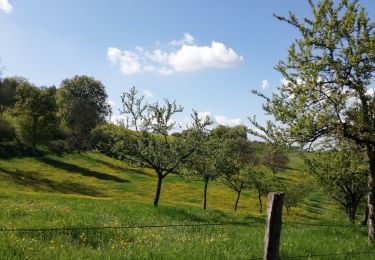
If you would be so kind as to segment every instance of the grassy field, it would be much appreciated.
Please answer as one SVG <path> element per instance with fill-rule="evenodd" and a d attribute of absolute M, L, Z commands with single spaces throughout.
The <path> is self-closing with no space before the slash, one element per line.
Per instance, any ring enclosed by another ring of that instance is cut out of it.
<path fill-rule="evenodd" d="M 264 223 L 249 225 L 195 226 L 134 228 L 130 229 L 86 229 L 82 227 L 97 227 L 127 225 L 157 225 L 238 222 L 262 222 L 265 216 L 258 213 L 256 192 L 246 191 L 240 199 L 238 212 L 233 212 L 233 206 L 236 195 L 220 183 L 209 183 L 207 212 L 202 210 L 202 200 L 203 184 L 198 181 L 187 181 L 176 175 L 168 176 L 164 181 L 159 208 L 152 207 L 156 178 L 150 169 L 133 169 L 124 163 L 94 152 L 85 152 L 60 156 L 48 155 L 41 158 L 16 158 L 9 160 L 0 160 L 0 227 L 4 229 L 76 227 L 78 229 L 66 230 L 0 232 L 0 259 L 48 259 L 52 258 L 67 259 L 87 258 L 98 259 L 146 259 L 248 259 L 262 256 Z M 331 225 L 348 225 L 344 213 L 319 191 L 310 194 L 298 208 L 292 208 L 290 215 L 284 214 L 284 224 L 282 233 L 281 250 L 282 257 L 309 255 L 375 251 L 375 246 L 367 244 L 366 229 L 358 226 L 354 228 L 328 226 Z M 288 169 L 279 175 L 286 181 L 295 182 L 302 181 L 309 177 L 299 171 L 302 167 L 302 160 L 295 154 L 291 154 Z M 339 259 L 371 259 L 373 255 L 363 254 L 361 255 L 348 255 Z M 318 226 L 299 226 L 290 222 L 304 222 L 328 225 L 324 227 Z M 317 258 L 331 259 L 333 256 Z"/>

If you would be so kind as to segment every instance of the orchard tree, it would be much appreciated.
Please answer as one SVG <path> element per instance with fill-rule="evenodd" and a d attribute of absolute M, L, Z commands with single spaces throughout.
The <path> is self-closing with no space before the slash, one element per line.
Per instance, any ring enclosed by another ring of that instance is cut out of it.
<path fill-rule="evenodd" d="M 288 156 L 284 148 L 278 147 L 274 147 L 272 146 L 267 148 L 266 153 L 263 157 L 263 161 L 264 165 L 268 167 L 272 172 L 274 174 L 275 174 L 284 170 L 289 161 L 289 160 Z"/>
<path fill-rule="evenodd" d="M 128 162 L 138 166 L 152 168 L 155 172 L 158 178 L 154 200 L 154 206 L 158 207 L 162 185 L 162 180 L 172 172 L 177 172 L 196 149 L 196 143 L 195 139 L 192 135 L 195 131 L 187 131 L 187 133 L 178 137 L 169 135 L 169 132 L 174 128 L 176 124 L 172 119 L 175 114 L 183 111 L 183 107 L 176 104 L 176 102 L 171 102 L 165 98 L 165 104 L 161 105 L 157 103 L 151 105 L 147 105 L 147 110 L 137 110 L 135 106 L 137 106 L 137 102 L 132 103 L 132 100 L 127 99 L 128 95 L 123 95 L 123 107 L 128 107 L 133 106 L 132 110 L 138 113 L 146 112 L 143 114 L 139 114 L 136 118 L 141 118 L 143 121 L 134 133 L 134 137 L 124 141 L 123 143 L 126 147 L 122 154 Z M 132 120 L 133 127 L 139 122 Z"/>
<path fill-rule="evenodd" d="M 315 177 L 317 181 L 331 198 L 340 204 L 345 210 L 349 221 L 354 222 L 358 206 L 362 201 L 366 193 L 366 178 L 368 174 L 368 168 L 366 167 L 363 149 L 349 142 L 345 142 L 341 141 L 333 146 L 326 147 L 326 145 L 322 151 L 315 151 L 311 158 L 306 156 L 305 160 L 307 163 L 309 172 Z"/>
<path fill-rule="evenodd" d="M 111 108 L 107 100 L 107 96 L 104 85 L 100 82 L 91 77 L 85 76 L 75 76 L 72 78 L 63 80 L 57 92 L 57 101 L 59 114 L 66 125 L 72 133 L 73 144 L 80 148 L 87 148 L 89 143 L 89 135 L 91 130 L 99 123 L 104 121 L 106 117 L 111 113 Z"/>
<path fill-rule="evenodd" d="M 292 207 L 297 207 L 305 198 L 309 193 L 311 189 L 311 185 L 313 185 L 311 181 L 306 181 L 299 183 L 296 184 L 292 183 L 283 184 L 279 185 L 279 189 L 285 192 L 284 203 L 284 207 L 286 208 L 287 214 L 289 214 L 291 210 Z"/>
<path fill-rule="evenodd" d="M 121 97 L 123 108 L 120 110 L 121 114 L 129 115 L 131 119 L 131 125 L 135 128 L 136 132 L 140 126 L 139 125 L 143 120 L 142 116 L 143 117 L 146 111 L 148 106 L 147 103 L 144 103 L 144 95 L 138 97 L 138 90 L 133 86 L 128 92 L 124 92 Z M 129 126 L 128 122 L 127 124 L 127 128 Z M 128 121 L 128 116 L 127 119 Z"/>
<path fill-rule="evenodd" d="M 206 211 L 207 201 L 207 195 L 208 183 L 216 179 L 221 175 L 217 167 L 218 154 L 221 152 L 221 142 L 210 133 L 212 132 L 205 127 L 212 124 L 211 120 L 208 116 L 204 118 L 200 118 L 197 112 L 193 111 L 192 118 L 194 122 L 192 128 L 188 131 L 194 131 L 193 135 L 197 144 L 196 150 L 187 160 L 184 167 L 185 168 L 183 172 L 190 178 L 202 180 L 204 182 L 203 203 L 203 207 Z"/>
<path fill-rule="evenodd" d="M 217 167 L 221 174 L 223 184 L 237 193 L 234 209 L 236 212 L 241 193 L 244 189 L 248 188 L 249 177 L 249 173 L 243 170 L 243 168 L 254 160 L 247 138 L 247 128 L 243 126 L 239 126 L 231 128 L 222 126 L 219 126 L 213 130 L 213 135 L 220 140 L 223 145 L 222 150 L 218 155 Z"/>
<path fill-rule="evenodd" d="M 271 99 L 259 94 L 267 99 L 263 107 L 266 112 L 274 116 L 276 120 L 282 122 L 276 128 L 285 133 L 287 140 L 297 142 L 306 147 L 325 136 L 335 136 L 353 141 L 358 145 L 365 147 L 368 164 L 368 192 L 369 226 L 368 236 L 369 240 L 375 240 L 375 97 L 370 85 L 373 81 L 375 69 L 375 43 L 374 24 L 370 20 L 364 8 L 354 0 L 341 0 L 336 4 L 331 0 L 322 0 L 317 3 L 308 0 L 312 14 L 311 18 L 298 19 L 291 11 L 288 17 L 276 16 L 279 20 L 284 21 L 296 28 L 301 36 L 292 43 L 288 51 L 288 57 L 286 61 L 281 61 L 275 68 L 284 76 L 284 82 L 273 95 Z"/>
<path fill-rule="evenodd" d="M 243 170 L 247 172 L 248 180 L 248 187 L 256 190 L 257 191 L 259 206 L 259 212 L 262 213 L 263 211 L 262 197 L 272 191 L 273 188 L 276 187 L 277 182 L 277 178 L 273 176 L 269 176 L 270 173 L 267 174 L 268 170 L 260 166 L 249 165 L 244 168 L 245 169 Z"/>
<path fill-rule="evenodd" d="M 236 192 L 237 195 L 236 200 L 234 206 L 234 210 L 236 211 L 238 207 L 238 205 L 242 191 L 243 191 L 248 188 L 249 188 L 249 172 L 241 169 L 236 169 L 229 173 L 228 171 L 224 173 L 223 174 L 223 182 L 227 187 Z"/>
<path fill-rule="evenodd" d="M 263 164 L 271 170 L 274 175 L 279 172 L 283 171 L 288 164 L 289 160 L 287 152 L 288 148 L 288 140 L 285 139 L 285 135 L 280 130 L 276 128 L 274 124 L 270 121 L 267 122 L 266 126 L 263 126 L 258 123 L 255 117 L 249 119 L 254 128 L 249 128 L 248 132 L 251 134 L 264 140 L 267 144 L 265 147 L 265 153 L 262 159 Z M 258 94 L 264 97 L 263 95 L 254 91 Z"/>

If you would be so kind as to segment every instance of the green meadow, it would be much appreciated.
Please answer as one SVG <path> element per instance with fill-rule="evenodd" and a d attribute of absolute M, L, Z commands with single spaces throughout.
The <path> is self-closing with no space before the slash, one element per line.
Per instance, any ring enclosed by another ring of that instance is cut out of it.
<path fill-rule="evenodd" d="M 15 158 L 8 160 L 0 160 L 0 223 L 3 230 L 0 234 L 0 259 L 77 259 L 81 258 L 106 259 L 242 259 L 262 257 L 265 213 L 259 214 L 256 192 L 249 190 L 242 195 L 237 212 L 232 211 L 236 195 L 219 182 L 210 183 L 208 191 L 208 210 L 204 211 L 202 205 L 203 182 L 197 181 L 189 181 L 177 175 L 168 176 L 163 184 L 160 205 L 157 209 L 151 206 L 157 179 L 151 170 L 133 168 L 122 162 L 94 152 L 83 152 L 59 156 L 50 154 L 37 158 Z M 286 257 L 375 251 L 375 247 L 367 243 L 366 228 L 359 226 L 346 227 L 348 223 L 343 212 L 319 190 L 311 193 L 298 207 L 292 209 L 288 216 L 284 211 L 281 244 L 281 256 Z M 286 182 L 297 182 L 305 180 L 310 177 L 302 172 L 302 161 L 297 154 L 290 154 L 290 162 L 286 170 L 278 175 Z M 369 254 L 339 256 L 343 258 L 369 259 Z M 128 226 L 133 228 L 105 229 L 95 229 L 99 227 L 117 227 Z M 307 226 L 295 224 L 300 223 L 319 224 L 323 226 Z M 141 227 L 145 225 L 157 225 L 166 227 Z M 205 224 L 227 223 L 227 225 L 200 225 Z M 328 260 L 334 256 L 318 257 Z M 337 227 L 333 225 L 345 225 L 345 227 Z M 22 229 L 18 231 L 9 231 L 12 229 Z M 34 231 L 29 229 L 48 229 Z"/>

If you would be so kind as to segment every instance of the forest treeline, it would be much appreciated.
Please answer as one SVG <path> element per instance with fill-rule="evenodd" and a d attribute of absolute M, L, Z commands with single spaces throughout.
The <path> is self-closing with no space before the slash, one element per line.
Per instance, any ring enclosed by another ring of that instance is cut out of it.
<path fill-rule="evenodd" d="M 244 126 L 229 127 L 221 125 L 214 127 L 211 118 L 207 116 L 203 117 L 193 109 L 191 116 L 191 123 L 182 130 L 176 132 L 175 114 L 183 112 L 183 107 L 167 99 L 162 103 L 157 102 L 152 104 L 145 102 L 144 96 L 140 95 L 134 86 L 121 95 L 122 104 L 120 112 L 126 119 L 115 124 L 109 121 L 112 112 L 104 85 L 96 79 L 86 76 L 77 76 L 62 81 L 60 86 L 38 87 L 21 77 L 7 77 L 0 80 L 0 156 L 7 159 L 16 156 L 41 156 L 49 152 L 57 154 L 88 150 L 96 150 L 107 155 L 124 161 L 134 166 L 154 169 L 157 179 L 153 205 L 158 207 L 163 181 L 169 174 L 178 174 L 187 180 L 198 180 L 202 182 L 203 209 L 207 208 L 208 187 L 210 182 L 215 181 L 221 182 L 235 193 L 234 210 L 236 210 L 242 192 L 251 189 L 258 198 L 259 212 L 263 212 L 262 197 L 271 191 L 281 190 L 286 192 L 285 206 L 288 212 L 317 187 L 310 181 L 306 180 L 302 183 L 287 183 L 279 178 L 277 173 L 284 171 L 288 163 L 288 148 L 284 142 L 279 142 L 268 139 L 268 143 L 252 142 L 247 138 L 255 132 Z M 352 146 L 345 142 L 305 157 L 306 167 L 298 170 L 310 172 L 318 183 L 324 187 L 328 195 L 339 203 L 345 210 L 350 221 L 354 221 L 357 209 L 362 202 L 366 192 L 365 169 L 362 156 Z M 252 122 L 262 131 L 268 130 Z"/>
<path fill-rule="evenodd" d="M 52 151 L 58 153 L 65 151 L 84 150 L 90 148 L 90 131 L 100 123 L 104 123 L 106 118 L 111 112 L 111 108 L 107 101 L 107 95 L 103 84 L 93 78 L 85 76 L 76 76 L 72 78 L 63 80 L 58 89 L 56 86 L 46 87 L 38 87 L 31 83 L 27 79 L 20 77 L 9 77 L 1 79 L 0 84 L 0 157 L 9 157 L 23 155 L 30 155 L 35 156 L 42 152 L 36 148 L 41 145 L 48 147 Z"/>
<path fill-rule="evenodd" d="M 246 189 L 256 189 L 259 199 L 259 211 L 263 210 L 261 197 L 277 185 L 282 185 L 274 175 L 283 170 L 288 162 L 286 149 L 265 149 L 261 155 L 255 152 L 248 138 L 248 129 L 244 126 L 231 127 L 221 126 L 213 127 L 210 117 L 201 118 L 195 110 L 191 116 L 192 122 L 184 131 L 174 132 L 175 126 L 174 115 L 183 111 L 183 107 L 166 99 L 163 104 L 147 104 L 134 87 L 121 95 L 122 107 L 121 112 L 127 120 L 114 124 L 108 121 L 112 112 L 104 85 L 99 81 L 87 76 L 77 76 L 62 81 L 60 86 L 38 87 L 21 77 L 7 77 L 0 80 L 0 156 L 7 159 L 16 156 L 41 156 L 49 152 L 59 154 L 93 149 L 105 154 L 125 161 L 132 165 L 154 169 L 158 179 L 153 205 L 158 206 L 163 179 L 172 173 L 177 173 L 187 179 L 201 180 L 204 187 L 204 210 L 207 206 L 207 188 L 210 181 L 220 180 L 237 194 L 234 208 L 236 211 L 241 192 Z M 297 195 L 286 205 L 296 206 Z"/>

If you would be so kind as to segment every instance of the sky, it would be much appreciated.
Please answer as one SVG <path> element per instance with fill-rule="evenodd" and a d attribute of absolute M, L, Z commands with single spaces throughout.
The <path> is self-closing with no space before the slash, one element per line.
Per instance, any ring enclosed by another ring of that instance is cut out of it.
<path fill-rule="evenodd" d="M 281 83 L 282 77 L 274 68 L 278 61 L 286 58 L 288 45 L 299 35 L 292 27 L 275 19 L 272 14 L 287 15 L 290 9 L 299 17 L 310 17 L 310 11 L 306 0 L 235 0 L 231 1 L 201 0 L 178 1 L 174 0 L 112 0 L 108 1 L 90 0 L 0 0 L 0 57 L 3 77 L 16 75 L 25 77 L 38 86 L 59 86 L 62 80 L 77 75 L 87 75 L 101 81 L 105 86 L 110 102 L 113 106 L 113 121 L 120 116 L 121 94 L 132 86 L 136 87 L 149 103 L 162 102 L 164 98 L 174 100 L 185 108 L 174 120 L 185 126 L 193 109 L 204 115 L 210 115 L 215 123 L 231 126 L 242 124 L 249 125 L 248 117 L 256 115 L 261 124 L 267 118 L 262 110 L 262 100 L 249 92 L 253 89 L 259 90 L 269 97 Z M 375 0 L 361 0 L 360 2 L 366 9 L 370 17 L 374 22 L 375 10 Z"/>

